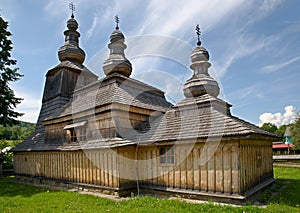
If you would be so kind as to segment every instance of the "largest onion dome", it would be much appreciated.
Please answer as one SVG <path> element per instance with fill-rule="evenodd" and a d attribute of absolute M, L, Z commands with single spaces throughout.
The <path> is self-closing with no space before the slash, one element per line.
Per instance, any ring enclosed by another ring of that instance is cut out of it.
<path fill-rule="evenodd" d="M 78 28 L 78 24 L 74 17 L 73 12 L 71 17 L 67 22 L 67 26 L 68 30 L 64 31 L 65 39 L 65 44 L 61 47 L 59 48 L 58 55 L 60 62 L 68 60 L 77 62 L 81 64 L 84 62 L 85 58 L 85 53 L 79 46 L 79 40 L 80 34 L 77 30 Z"/>

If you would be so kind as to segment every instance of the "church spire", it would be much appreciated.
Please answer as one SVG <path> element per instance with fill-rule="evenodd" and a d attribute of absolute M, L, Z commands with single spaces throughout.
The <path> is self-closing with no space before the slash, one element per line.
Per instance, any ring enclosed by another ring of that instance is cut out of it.
<path fill-rule="evenodd" d="M 85 54 L 83 50 L 79 47 L 79 40 L 80 34 L 77 30 L 78 28 L 78 24 L 74 16 L 75 6 L 72 2 L 71 4 L 70 2 L 69 7 L 72 11 L 71 17 L 67 22 L 67 26 L 68 30 L 64 31 L 65 39 L 65 45 L 59 48 L 58 55 L 60 62 L 68 60 L 77 62 L 81 64 L 83 63 L 85 58 Z"/>
<path fill-rule="evenodd" d="M 115 18 L 116 26 L 110 37 L 110 42 L 108 45 L 109 50 L 110 48 L 110 53 L 108 59 L 104 61 L 103 68 L 104 72 L 107 76 L 113 73 L 119 73 L 126 76 L 127 77 L 129 77 L 132 71 L 132 66 L 129 60 L 125 57 L 125 53 L 124 52 L 127 46 L 124 42 L 125 38 L 123 34 L 119 29 L 119 18 L 116 14 Z"/>
<path fill-rule="evenodd" d="M 208 70 L 208 69 L 211 65 L 209 61 L 209 54 L 207 50 L 203 47 L 201 46 L 200 35 L 201 34 L 200 29 L 198 24 L 196 27 L 196 33 L 198 38 L 197 45 L 197 46 L 193 51 L 191 55 L 191 59 L 192 63 L 189 67 L 193 70 L 193 74 L 192 78 L 187 81 L 184 86 L 184 95 L 187 97 L 194 97 L 201 96 L 207 94 L 209 94 L 215 97 L 217 97 L 219 93 L 219 87 L 217 82 L 209 75 Z"/>

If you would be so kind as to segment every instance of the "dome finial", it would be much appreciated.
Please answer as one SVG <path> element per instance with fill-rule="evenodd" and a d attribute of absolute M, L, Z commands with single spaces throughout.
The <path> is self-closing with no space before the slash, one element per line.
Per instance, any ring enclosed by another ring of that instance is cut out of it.
<path fill-rule="evenodd" d="M 69 2 L 69 8 L 72 12 L 71 18 L 74 18 L 74 13 L 73 13 L 75 10 L 75 6 L 72 1 L 70 4 Z"/>
<path fill-rule="evenodd" d="M 119 30 L 119 25 L 118 27 L 119 22 L 119 18 L 118 15 L 115 16 L 116 28 L 114 29 Z"/>
<path fill-rule="evenodd" d="M 198 36 L 197 46 L 201 46 L 201 44 L 200 37 L 201 33 L 200 29 L 199 24 L 197 24 L 195 30 L 196 30 L 197 38 Z"/>

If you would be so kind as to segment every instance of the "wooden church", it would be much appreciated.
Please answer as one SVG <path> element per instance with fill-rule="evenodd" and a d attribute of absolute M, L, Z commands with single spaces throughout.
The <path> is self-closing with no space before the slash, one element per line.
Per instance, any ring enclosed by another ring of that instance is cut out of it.
<path fill-rule="evenodd" d="M 14 157 L 14 170 L 16 178 L 23 181 L 46 184 L 54 184 L 64 187 L 74 187 L 80 189 L 88 189 L 121 196 L 133 193 L 145 193 L 187 197 L 196 199 L 225 200 L 244 200 L 273 181 L 272 150 L 272 141 L 276 140 L 276 136 L 238 118 L 231 115 L 230 110 L 231 105 L 218 98 L 219 90 L 218 84 L 209 74 L 208 69 L 211 65 L 208 51 L 202 46 L 198 35 L 198 42 L 191 54 L 191 67 L 193 74 L 183 87 L 185 98 L 174 106 L 165 99 L 164 92 L 152 86 L 131 78 L 132 65 L 125 55 L 124 51 L 126 47 L 124 36 L 117 25 L 111 35 L 109 44 L 110 54 L 103 64 L 103 70 L 106 76 L 101 79 L 83 65 L 85 53 L 79 46 L 78 24 L 73 15 L 67 22 L 67 29 L 64 33 L 65 37 L 65 44 L 59 48 L 58 55 L 60 62 L 57 66 L 47 72 L 41 108 L 35 131 L 28 139 L 13 149 Z"/>

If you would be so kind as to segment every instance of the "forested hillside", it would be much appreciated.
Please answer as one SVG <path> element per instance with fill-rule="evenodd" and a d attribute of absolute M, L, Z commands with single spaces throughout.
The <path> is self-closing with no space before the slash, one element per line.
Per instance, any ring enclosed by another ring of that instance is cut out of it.
<path fill-rule="evenodd" d="M 35 126 L 35 124 L 27 122 L 24 122 L 20 121 L 19 124 L 18 124 L 12 126 L 8 126 L 4 127 L 3 125 L 0 125 L 0 139 L 13 140 L 23 140 L 27 138 L 34 130 Z"/>

